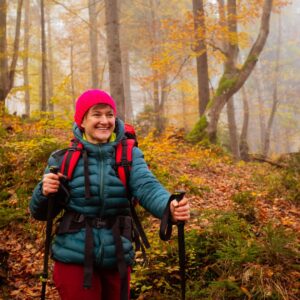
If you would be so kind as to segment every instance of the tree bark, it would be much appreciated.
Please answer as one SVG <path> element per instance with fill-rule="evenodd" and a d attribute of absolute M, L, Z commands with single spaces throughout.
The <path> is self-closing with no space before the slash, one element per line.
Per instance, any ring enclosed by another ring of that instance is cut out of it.
<path fill-rule="evenodd" d="M 25 102 L 25 115 L 26 117 L 30 117 L 30 97 L 29 76 L 28 72 L 29 52 L 29 46 L 30 38 L 29 34 L 30 28 L 30 0 L 25 0 L 24 13 L 24 46 L 23 67 L 23 73 L 25 92 L 24 100 Z"/>
<path fill-rule="evenodd" d="M 222 78 L 221 78 L 215 95 L 212 100 L 212 104 L 208 110 L 206 111 L 207 125 L 205 129 L 206 134 L 211 142 L 215 143 L 217 139 L 217 126 L 220 114 L 224 106 L 227 102 L 243 85 L 253 70 L 257 62 L 258 58 L 262 51 L 266 42 L 269 32 L 269 28 L 270 18 L 272 6 L 272 0 L 265 0 L 264 2 L 260 28 L 259 33 L 241 69 L 239 69 L 235 66 L 229 69 L 225 69 Z"/>
<path fill-rule="evenodd" d="M 201 117 L 205 112 L 207 105 L 209 101 L 210 94 L 209 93 L 209 83 L 208 66 L 207 51 L 205 41 L 206 36 L 205 23 L 205 15 L 203 3 L 203 0 L 193 0 L 194 29 L 195 33 L 195 40 L 196 46 L 195 46 L 197 69 L 198 94 L 199 108 L 199 116 Z"/>
<path fill-rule="evenodd" d="M 46 76 L 47 72 L 46 59 L 46 40 L 45 27 L 44 6 L 44 0 L 40 0 L 41 24 L 41 54 L 42 58 L 41 69 L 41 106 L 40 108 L 42 112 L 46 112 L 47 110 L 47 101 L 46 96 L 47 98 L 46 91 Z"/>
<path fill-rule="evenodd" d="M 107 35 L 107 50 L 109 66 L 110 90 L 112 96 L 115 100 L 117 104 L 117 108 L 119 117 L 124 120 L 125 118 L 125 101 L 123 81 L 122 63 L 121 54 L 119 32 L 119 24 L 117 0 L 105 0 L 106 29 Z"/>
<path fill-rule="evenodd" d="M 99 88 L 98 64 L 98 43 L 97 24 L 97 20 L 96 1 L 94 0 L 89 0 L 88 4 L 89 18 L 90 25 L 89 28 L 90 52 L 91 72 L 91 82 L 92 88 Z"/>

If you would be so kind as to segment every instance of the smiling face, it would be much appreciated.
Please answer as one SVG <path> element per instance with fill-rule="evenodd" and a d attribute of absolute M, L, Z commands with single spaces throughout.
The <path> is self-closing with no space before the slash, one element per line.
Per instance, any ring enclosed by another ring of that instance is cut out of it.
<path fill-rule="evenodd" d="M 109 105 L 103 104 L 99 104 L 91 107 L 84 117 L 83 122 L 82 120 L 81 126 L 84 130 L 87 141 L 94 144 L 103 143 L 108 143 L 109 139 L 115 128 L 115 117 L 113 109 Z"/>

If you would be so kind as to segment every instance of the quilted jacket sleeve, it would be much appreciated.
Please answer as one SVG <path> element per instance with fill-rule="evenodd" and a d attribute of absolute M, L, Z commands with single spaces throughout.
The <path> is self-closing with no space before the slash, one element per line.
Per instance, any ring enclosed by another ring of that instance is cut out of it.
<path fill-rule="evenodd" d="M 51 201 L 51 200 L 56 202 L 55 203 L 53 210 L 52 215 L 53 218 L 61 211 L 62 207 L 60 203 L 62 203 L 62 199 L 61 198 L 65 196 L 61 194 L 54 195 L 50 198 L 47 197 L 42 194 L 42 181 L 40 181 L 35 188 L 30 202 L 29 204 L 29 208 L 32 216 L 36 219 L 42 221 L 46 221 L 47 219 L 48 200 Z M 57 165 L 57 163 L 51 155 L 48 161 L 48 166 Z M 49 173 L 49 167 L 47 167 L 44 173 L 44 174 Z"/>
<path fill-rule="evenodd" d="M 143 154 L 139 148 L 133 148 L 133 160 L 130 178 L 130 186 L 132 194 L 139 199 L 140 204 L 147 210 L 156 217 L 161 219 L 164 211 L 167 205 L 169 200 L 170 194 L 160 183 L 157 179 L 152 173 L 149 169 L 144 159 Z"/>

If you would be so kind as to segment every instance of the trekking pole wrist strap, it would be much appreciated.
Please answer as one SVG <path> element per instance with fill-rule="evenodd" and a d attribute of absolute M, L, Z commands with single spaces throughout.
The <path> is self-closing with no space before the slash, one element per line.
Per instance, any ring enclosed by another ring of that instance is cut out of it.
<path fill-rule="evenodd" d="M 171 194 L 161 220 L 159 235 L 161 240 L 166 241 L 170 240 L 172 233 L 172 227 L 174 223 L 172 221 L 172 217 L 170 208 L 170 204 L 174 199 Z"/>

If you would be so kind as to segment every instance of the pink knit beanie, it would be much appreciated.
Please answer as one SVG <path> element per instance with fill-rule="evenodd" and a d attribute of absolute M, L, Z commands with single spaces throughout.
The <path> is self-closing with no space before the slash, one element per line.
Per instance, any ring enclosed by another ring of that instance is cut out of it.
<path fill-rule="evenodd" d="M 116 105 L 114 100 L 110 95 L 105 92 L 101 90 L 94 89 L 92 90 L 88 90 L 79 96 L 76 102 L 76 105 L 74 119 L 77 125 L 80 127 L 84 116 L 91 107 L 97 104 L 106 104 L 112 107 L 113 111 L 114 111 L 114 115 L 116 115 Z"/>

